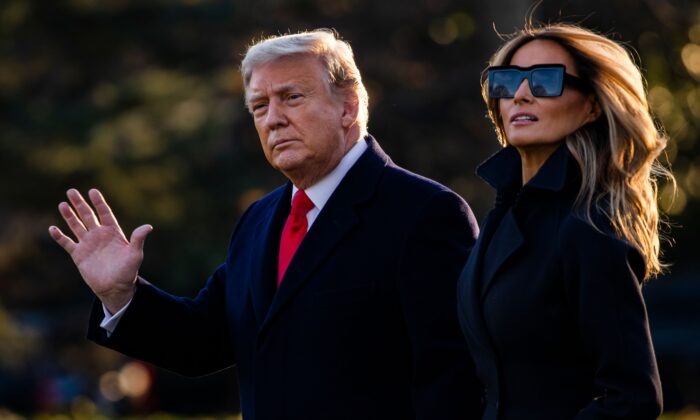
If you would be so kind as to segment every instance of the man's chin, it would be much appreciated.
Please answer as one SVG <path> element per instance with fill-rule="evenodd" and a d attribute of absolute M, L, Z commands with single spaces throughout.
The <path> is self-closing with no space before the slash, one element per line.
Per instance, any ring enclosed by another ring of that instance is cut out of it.
<path fill-rule="evenodd" d="M 291 172 L 300 170 L 303 167 L 302 162 L 296 159 L 277 159 L 274 163 L 274 168 L 282 172 Z"/>
<path fill-rule="evenodd" d="M 300 174 L 304 172 L 303 160 L 297 159 L 278 159 L 274 161 L 273 166 L 275 169 L 281 172 L 287 177 L 292 179 L 296 177 Z"/>

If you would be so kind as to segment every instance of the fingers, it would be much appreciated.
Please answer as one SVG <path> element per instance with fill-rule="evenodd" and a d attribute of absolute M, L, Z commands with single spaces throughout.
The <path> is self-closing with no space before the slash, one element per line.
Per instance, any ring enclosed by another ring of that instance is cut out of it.
<path fill-rule="evenodd" d="M 55 226 L 49 226 L 49 233 L 52 238 L 65 250 L 71 255 L 76 246 L 76 243 L 74 242 L 68 237 L 58 228 Z"/>
<path fill-rule="evenodd" d="M 68 189 L 67 194 L 68 198 L 85 228 L 89 230 L 98 226 L 100 226 L 93 211 L 79 192 L 75 189 Z"/>
<path fill-rule="evenodd" d="M 145 240 L 147 236 L 154 228 L 150 225 L 142 225 L 135 229 L 132 233 L 130 240 L 131 245 L 138 250 L 142 251 L 144 247 Z"/>
<path fill-rule="evenodd" d="M 76 189 L 71 188 L 66 193 L 72 206 L 65 202 L 61 202 L 58 207 L 59 211 L 78 241 L 82 239 L 89 230 L 103 226 L 108 226 L 116 229 L 122 238 L 126 239 L 111 209 L 99 190 L 92 188 L 88 193 L 91 202 L 97 212 L 97 216 L 90 206 Z M 68 237 L 55 226 L 50 226 L 49 232 L 53 239 L 70 253 L 78 245 Z M 130 241 L 137 250 L 142 251 L 147 235 L 154 229 L 149 225 L 143 225 L 133 231 Z"/>
<path fill-rule="evenodd" d="M 87 231 L 85 226 L 77 216 L 69 204 L 65 202 L 61 202 L 58 207 L 60 213 L 70 229 L 78 240 L 82 238 Z"/>
<path fill-rule="evenodd" d="M 119 225 L 111 209 L 107 203 L 103 196 L 99 190 L 92 188 L 94 189 L 89 190 L 88 194 L 91 201 L 96 210 L 99 221 L 102 225 L 113 226 L 119 228 Z"/>

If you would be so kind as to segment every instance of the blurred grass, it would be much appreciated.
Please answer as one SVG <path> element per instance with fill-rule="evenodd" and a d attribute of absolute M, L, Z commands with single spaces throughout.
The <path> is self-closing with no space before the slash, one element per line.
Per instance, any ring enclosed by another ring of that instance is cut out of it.
<path fill-rule="evenodd" d="M 242 420 L 242 415 L 204 416 L 182 416 L 165 413 L 157 413 L 140 416 L 129 416 L 119 417 L 109 416 L 96 412 L 75 412 L 68 414 L 41 414 L 31 417 L 24 417 L 4 409 L 0 408 L 0 420 L 105 420 L 110 419 L 133 420 Z M 668 413 L 662 415 L 658 420 L 700 420 L 700 409 L 690 406 L 678 412 Z"/>
<path fill-rule="evenodd" d="M 0 408 L 0 420 L 92 420 L 105 420 L 110 419 L 133 420 L 242 420 L 242 415 L 202 416 L 181 416 L 165 413 L 157 413 L 141 416 L 126 416 L 122 417 L 108 416 L 97 412 L 89 413 L 53 414 L 40 414 L 30 417 L 25 417 Z"/>
<path fill-rule="evenodd" d="M 120 369 L 124 362 L 115 352 L 99 349 L 84 339 L 84 318 L 93 298 L 63 251 L 47 237 L 46 226 L 59 222 L 56 205 L 68 187 L 101 187 L 125 228 L 148 222 L 158 227 L 142 270 L 162 287 L 177 294 L 194 294 L 200 283 L 223 258 L 231 226 L 248 205 L 283 180 L 263 159 L 253 127 L 243 104 L 241 79 L 235 67 L 253 37 L 326 25 L 335 28 L 352 43 L 371 98 L 371 130 L 397 163 L 443 182 L 468 199 L 477 217 L 485 215 L 493 200 L 491 189 L 473 175 L 474 167 L 497 147 L 479 93 L 479 75 L 498 40 L 494 28 L 506 32 L 522 22 L 526 1 L 504 0 L 481 4 L 446 0 L 364 2 L 357 0 L 308 0 L 264 2 L 209 0 L 68 0 L 64 1 L 0 0 L 0 172 L 0 300 L 0 419 L 205 418 L 240 419 L 236 417 L 181 417 L 161 413 L 138 417 L 119 417 L 110 408 L 121 414 L 178 409 L 163 403 L 165 394 L 187 402 L 190 395 L 208 395 L 210 401 L 192 401 L 190 408 L 198 413 L 235 411 L 215 401 L 234 401 L 234 380 L 198 384 L 194 394 L 180 381 L 158 394 L 157 405 L 148 407 L 73 399 L 74 394 L 96 395 L 93 387 L 102 375 Z M 667 249 L 666 260 L 674 263 L 674 276 L 660 283 L 649 312 L 667 398 L 675 407 L 697 404 L 660 419 L 700 419 L 699 348 L 694 332 L 700 315 L 694 301 L 698 266 L 696 243 L 700 233 L 700 39 L 700 3 L 696 0 L 594 0 L 587 2 L 541 2 L 535 17 L 544 21 L 570 18 L 607 33 L 633 48 L 644 70 L 652 110 L 671 139 L 664 157 L 673 167 L 679 186 L 675 197 L 671 185 L 660 183 L 660 206 L 672 218 L 675 247 Z M 67 388 L 59 399 L 24 409 L 19 405 L 40 384 Z M 1 408 L 2 404 L 25 413 L 47 412 L 27 418 Z M 688 283 L 679 283 L 677 267 L 686 266 Z M 12 369 L 13 377 L 3 382 L 3 369 Z M 214 396 L 221 383 L 232 385 Z"/>
<path fill-rule="evenodd" d="M 700 420 L 700 412 L 697 407 L 690 406 L 685 409 L 678 412 L 665 414 L 660 417 L 659 420 Z"/>

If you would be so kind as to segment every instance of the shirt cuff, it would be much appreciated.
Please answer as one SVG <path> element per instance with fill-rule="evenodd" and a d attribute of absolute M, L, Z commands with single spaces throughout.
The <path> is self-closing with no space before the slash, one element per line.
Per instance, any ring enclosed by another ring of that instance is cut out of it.
<path fill-rule="evenodd" d="M 105 317 L 100 323 L 100 327 L 104 329 L 107 333 L 108 338 L 113 333 L 117 326 L 121 318 L 125 312 L 131 302 L 131 298 L 121 309 L 114 314 L 111 314 L 104 304 L 102 306 Z"/>

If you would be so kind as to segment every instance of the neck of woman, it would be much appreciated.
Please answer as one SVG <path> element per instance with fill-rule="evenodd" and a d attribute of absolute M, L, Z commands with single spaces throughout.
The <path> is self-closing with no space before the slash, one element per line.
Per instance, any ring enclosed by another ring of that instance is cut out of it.
<path fill-rule="evenodd" d="M 521 147 L 520 146 L 516 147 L 521 157 L 522 173 L 522 185 L 526 184 L 534 177 L 545 162 L 561 144 L 561 142 L 555 142 L 557 143 L 532 145 Z"/>

